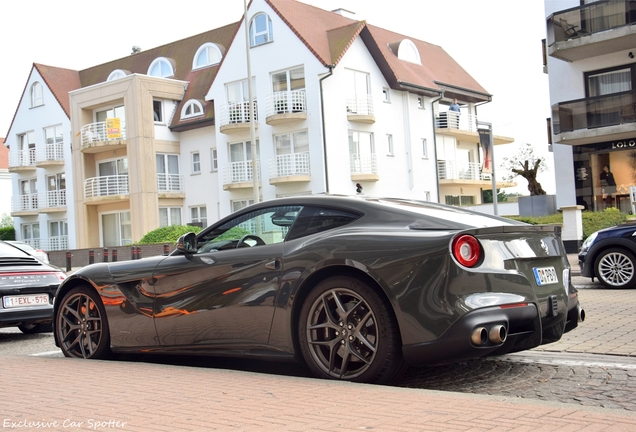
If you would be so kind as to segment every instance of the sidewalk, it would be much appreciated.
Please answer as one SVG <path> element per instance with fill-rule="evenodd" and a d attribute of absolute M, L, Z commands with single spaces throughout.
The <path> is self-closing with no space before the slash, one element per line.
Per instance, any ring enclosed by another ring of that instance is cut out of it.
<path fill-rule="evenodd" d="M 636 413 L 619 410 L 591 408 L 577 405 L 546 403 L 534 400 L 358 384 L 226 370 L 156 364 L 35 357 L 19 357 L 5 356 L 0 364 L 0 372 L 3 377 L 1 430 L 202 431 L 206 430 L 259 431 L 336 431 L 351 430 L 402 431 L 613 431 L 636 430 Z"/>

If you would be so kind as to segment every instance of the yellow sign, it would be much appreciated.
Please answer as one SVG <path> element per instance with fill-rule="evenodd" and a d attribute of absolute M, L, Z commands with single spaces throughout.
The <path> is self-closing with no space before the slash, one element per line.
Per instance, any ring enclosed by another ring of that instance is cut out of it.
<path fill-rule="evenodd" d="M 107 139 L 121 139 L 122 135 L 121 134 L 120 118 L 107 118 L 106 121 Z"/>

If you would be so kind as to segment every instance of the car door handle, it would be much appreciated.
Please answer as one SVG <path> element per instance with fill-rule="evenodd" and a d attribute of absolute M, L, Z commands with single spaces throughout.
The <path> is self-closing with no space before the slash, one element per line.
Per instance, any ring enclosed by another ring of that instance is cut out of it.
<path fill-rule="evenodd" d="M 270 262 L 266 264 L 265 265 L 266 268 L 272 270 L 280 270 L 280 259 L 275 259 L 275 260 Z"/>

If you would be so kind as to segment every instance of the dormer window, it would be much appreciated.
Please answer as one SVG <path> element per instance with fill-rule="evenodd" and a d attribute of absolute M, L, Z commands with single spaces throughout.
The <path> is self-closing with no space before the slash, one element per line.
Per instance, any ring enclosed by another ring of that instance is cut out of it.
<path fill-rule="evenodd" d="M 174 71 L 171 62 L 165 58 L 161 57 L 154 60 L 151 64 L 148 70 L 148 75 L 158 77 L 169 77 L 174 75 Z"/>
<path fill-rule="evenodd" d="M 221 61 L 222 55 L 221 51 L 217 45 L 213 43 L 204 43 L 197 51 L 194 57 L 193 62 L 192 69 L 202 68 L 208 66 L 217 64 Z"/>
<path fill-rule="evenodd" d="M 411 40 L 405 39 L 400 42 L 397 54 L 399 59 L 407 61 L 412 63 L 421 64 L 421 60 L 419 52 L 415 44 Z"/>
<path fill-rule="evenodd" d="M 252 20 L 250 24 L 249 32 L 250 36 L 250 46 L 252 47 L 264 44 L 273 41 L 273 33 L 272 24 L 271 20 L 267 14 L 263 13 L 258 13 Z"/>
<path fill-rule="evenodd" d="M 111 81 L 126 77 L 127 73 L 120 69 L 116 69 L 110 73 L 107 79 L 107 81 Z"/>
<path fill-rule="evenodd" d="M 202 104 L 197 100 L 189 100 L 183 107 L 181 113 L 181 119 L 185 119 L 187 118 L 194 117 L 202 115 L 204 110 Z"/>
<path fill-rule="evenodd" d="M 43 88 L 41 83 L 37 82 L 35 82 L 31 87 L 31 107 L 36 107 L 42 105 L 43 105 Z"/>

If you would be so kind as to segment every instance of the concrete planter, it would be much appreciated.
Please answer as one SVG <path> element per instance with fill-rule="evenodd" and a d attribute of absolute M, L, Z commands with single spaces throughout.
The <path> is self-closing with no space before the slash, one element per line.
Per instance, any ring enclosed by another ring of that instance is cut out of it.
<path fill-rule="evenodd" d="M 518 197 L 519 211 L 519 216 L 544 216 L 557 213 L 556 199 L 556 195 L 537 195 L 533 196 Z"/>

